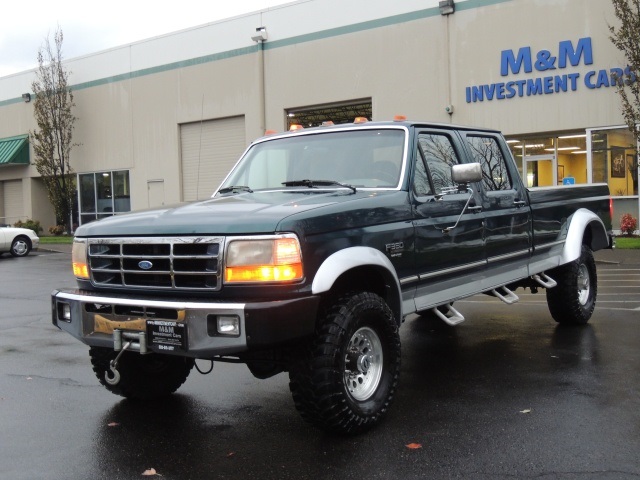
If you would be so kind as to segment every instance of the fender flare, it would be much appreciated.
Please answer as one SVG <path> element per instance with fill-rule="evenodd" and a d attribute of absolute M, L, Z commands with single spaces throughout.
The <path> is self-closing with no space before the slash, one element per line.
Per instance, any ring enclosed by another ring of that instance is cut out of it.
<path fill-rule="evenodd" d="M 602 220 L 593 212 L 584 208 L 580 208 L 568 218 L 568 230 L 561 258 L 560 264 L 564 264 L 569 263 L 579 258 L 581 254 L 581 249 L 584 242 L 585 232 L 590 231 L 590 241 L 587 245 L 594 251 L 609 247 L 609 237 L 605 226 Z"/>
<path fill-rule="evenodd" d="M 388 303 L 396 318 L 399 325 L 402 320 L 402 295 L 400 285 L 395 268 L 387 256 L 380 251 L 370 247 L 358 246 L 343 249 L 332 254 L 325 259 L 316 273 L 312 285 L 312 293 L 315 295 L 329 292 L 338 278 L 345 273 L 354 268 L 372 266 L 377 268 L 381 272 L 391 288 L 390 297 Z"/>

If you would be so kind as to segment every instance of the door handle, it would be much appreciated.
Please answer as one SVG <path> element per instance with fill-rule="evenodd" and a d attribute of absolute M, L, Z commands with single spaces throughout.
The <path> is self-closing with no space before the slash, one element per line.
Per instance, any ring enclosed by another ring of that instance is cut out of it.
<path fill-rule="evenodd" d="M 466 209 L 472 212 L 478 212 L 482 211 L 482 206 L 480 205 L 476 205 L 478 206 L 470 206 Z"/>
<path fill-rule="evenodd" d="M 526 205 L 526 201 L 516 200 L 514 202 L 514 206 L 518 207 L 518 208 L 522 207 Z"/>

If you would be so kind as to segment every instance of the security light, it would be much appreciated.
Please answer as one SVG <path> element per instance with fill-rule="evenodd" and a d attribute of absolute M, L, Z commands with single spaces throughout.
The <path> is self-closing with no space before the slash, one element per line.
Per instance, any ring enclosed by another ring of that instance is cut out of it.
<path fill-rule="evenodd" d="M 256 35 L 252 36 L 251 39 L 255 42 L 261 42 L 266 41 L 268 37 L 267 34 L 266 27 L 259 27 L 257 28 L 256 29 Z"/>
<path fill-rule="evenodd" d="M 449 15 L 454 13 L 455 11 L 455 7 L 454 0 L 443 0 L 439 2 L 439 10 L 441 15 Z"/>

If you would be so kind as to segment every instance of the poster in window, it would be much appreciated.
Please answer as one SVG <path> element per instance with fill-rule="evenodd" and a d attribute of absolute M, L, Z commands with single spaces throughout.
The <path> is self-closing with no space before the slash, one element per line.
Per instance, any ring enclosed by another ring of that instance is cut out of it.
<path fill-rule="evenodd" d="M 625 178 L 626 169 L 625 160 L 624 149 L 620 148 L 612 147 L 611 152 L 611 178 Z"/>

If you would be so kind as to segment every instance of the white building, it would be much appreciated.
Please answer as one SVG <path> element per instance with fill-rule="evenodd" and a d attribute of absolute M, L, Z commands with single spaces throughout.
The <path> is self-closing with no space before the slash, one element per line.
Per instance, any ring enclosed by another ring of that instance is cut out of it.
<path fill-rule="evenodd" d="M 189 29 L 66 61 L 76 105 L 75 141 L 82 145 L 72 150 L 72 165 L 78 176 L 79 222 L 84 223 L 106 215 L 208 197 L 249 143 L 269 129 L 284 130 L 292 123 L 317 124 L 329 118 L 338 124 L 360 115 L 382 121 L 400 113 L 412 119 L 496 128 L 505 132 L 526 182 L 533 187 L 569 183 L 608 182 L 613 196 L 616 219 L 626 212 L 638 217 L 637 148 L 623 121 L 612 74 L 626 68 L 625 58 L 610 42 L 608 25 L 617 23 L 610 0 L 403 0 L 308 0 Z M 40 220 L 45 229 L 56 221 L 32 159 L 27 133 L 35 128 L 32 103 L 24 101 L 35 74 L 33 70 L 0 78 L 0 224 L 31 218 Z"/>

